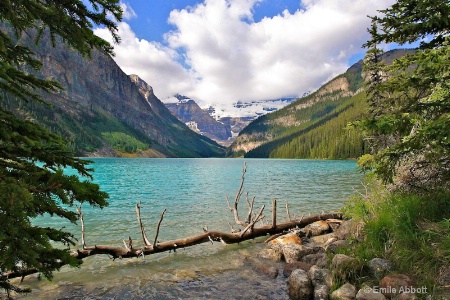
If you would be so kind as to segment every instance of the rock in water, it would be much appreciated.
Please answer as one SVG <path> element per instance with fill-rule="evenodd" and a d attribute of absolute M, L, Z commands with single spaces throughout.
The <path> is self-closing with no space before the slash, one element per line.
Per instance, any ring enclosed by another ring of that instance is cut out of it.
<path fill-rule="evenodd" d="M 257 256 L 261 258 L 271 260 L 277 262 L 281 261 L 283 257 L 282 253 L 278 250 L 269 248 L 265 249 L 263 249 L 259 252 Z"/>
<path fill-rule="evenodd" d="M 327 285 L 325 286 L 331 287 L 332 283 L 332 274 L 330 270 L 326 269 L 322 269 L 315 265 L 309 269 L 308 274 L 308 275 L 312 282 L 314 286 Z"/>
<path fill-rule="evenodd" d="M 314 300 L 328 300 L 329 298 L 329 287 L 325 285 L 317 285 L 319 286 L 315 286 L 314 293 Z"/>
<path fill-rule="evenodd" d="M 291 274 L 288 279 L 288 289 L 289 297 L 294 300 L 309 300 L 313 297 L 314 291 L 312 283 L 308 277 L 307 272 L 301 269 L 295 269 Z"/>
<path fill-rule="evenodd" d="M 313 265 L 303 262 L 295 262 L 291 263 L 286 263 L 283 269 L 283 274 L 285 277 L 289 277 L 293 271 L 297 269 L 301 269 L 308 272 L 312 266 Z"/>

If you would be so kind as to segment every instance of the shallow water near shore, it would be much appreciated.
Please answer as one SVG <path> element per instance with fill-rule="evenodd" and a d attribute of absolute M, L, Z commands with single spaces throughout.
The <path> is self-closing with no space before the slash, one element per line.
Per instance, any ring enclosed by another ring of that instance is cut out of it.
<path fill-rule="evenodd" d="M 167 209 L 161 228 L 158 240 L 162 241 L 194 235 L 202 232 L 203 227 L 213 230 L 229 231 L 234 220 L 225 200 L 226 195 L 233 201 L 241 180 L 244 159 L 129 159 L 104 158 L 93 159 L 94 179 L 110 196 L 110 205 L 102 210 L 83 206 L 86 229 L 86 242 L 88 246 L 98 244 L 122 246 L 122 239 L 132 238 L 134 247 L 142 246 L 135 210 L 136 202 L 141 201 L 141 214 L 149 239 L 153 240 L 156 225 L 163 210 Z M 112 260 L 105 256 L 88 257 L 78 269 L 63 267 L 60 272 L 55 272 L 53 281 L 38 280 L 36 275 L 27 277 L 21 285 L 33 288 L 32 294 L 16 297 L 20 299 L 243 299 L 287 299 L 285 279 L 281 273 L 276 280 L 269 278 L 253 269 L 246 259 L 264 246 L 263 238 L 236 245 L 227 245 L 206 243 L 171 253 L 164 253 L 134 259 Z M 270 214 L 271 199 L 276 198 L 278 202 L 277 218 L 279 222 L 286 220 L 285 201 L 289 202 L 290 213 L 293 217 L 337 210 L 354 190 L 360 188 L 362 175 L 356 172 L 356 161 L 277 160 L 255 159 L 246 159 L 247 169 L 244 191 L 251 197 L 256 196 L 255 204 L 256 210 L 265 203 L 266 215 Z M 81 228 L 55 218 L 45 217 L 35 221 L 41 225 L 59 227 L 65 226 L 79 238 Z M 245 199 L 240 202 L 241 215 L 247 213 Z"/>

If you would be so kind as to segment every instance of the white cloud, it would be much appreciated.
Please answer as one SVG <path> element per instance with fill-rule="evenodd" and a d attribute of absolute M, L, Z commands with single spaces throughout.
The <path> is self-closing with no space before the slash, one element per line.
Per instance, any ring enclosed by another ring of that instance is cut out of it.
<path fill-rule="evenodd" d="M 121 43 L 115 46 L 115 55 L 114 59 L 126 74 L 136 74 L 153 87 L 155 94 L 163 99 L 168 96 L 173 95 L 178 92 L 189 91 L 191 86 L 195 86 L 194 76 L 177 62 L 179 58 L 179 53 L 156 42 L 151 42 L 137 38 L 127 23 L 122 22 L 118 24 L 119 34 L 121 37 Z M 95 34 L 112 43 L 111 36 L 107 29 L 96 29 Z"/>
<path fill-rule="evenodd" d="M 286 10 L 282 14 L 256 22 L 253 21 L 253 10 L 258 2 L 271 0 L 206 0 L 196 6 L 170 12 L 169 22 L 177 29 L 166 34 L 167 47 L 157 43 L 138 39 L 126 23 L 121 23 L 118 28 L 123 42 L 115 48 L 116 55 L 115 59 L 125 72 L 138 74 L 153 87 L 157 96 L 163 99 L 177 93 L 183 94 L 197 100 L 200 105 L 217 103 L 224 104 L 239 101 L 264 100 L 302 94 L 307 91 L 312 91 L 331 78 L 343 72 L 349 67 L 348 60 L 354 54 L 363 51 L 359 48 L 369 37 L 366 29 L 371 24 L 366 15 L 374 15 L 376 10 L 385 8 L 392 4 L 395 0 L 303 0 L 297 11 L 292 13 Z M 104 31 L 96 30 L 97 35 L 105 37 Z"/>
<path fill-rule="evenodd" d="M 124 2 L 120 2 L 120 6 L 122 9 L 122 16 L 124 20 L 129 20 L 133 19 L 137 17 L 137 15 L 133 9 L 130 5 Z"/>

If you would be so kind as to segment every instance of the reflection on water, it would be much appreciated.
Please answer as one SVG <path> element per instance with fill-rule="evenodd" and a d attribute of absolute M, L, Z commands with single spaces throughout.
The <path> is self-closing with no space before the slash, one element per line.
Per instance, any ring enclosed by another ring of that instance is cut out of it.
<path fill-rule="evenodd" d="M 168 208 L 158 237 L 162 240 L 175 239 L 200 233 L 205 225 L 211 230 L 230 230 L 228 223 L 234 222 L 225 200 L 227 194 L 233 199 L 240 182 L 243 163 L 242 159 L 121 159 L 95 159 L 95 181 L 110 194 L 110 205 L 102 210 L 84 207 L 87 246 L 96 244 L 121 245 L 121 241 L 131 236 L 135 247 L 142 245 L 134 207 L 137 201 L 141 201 L 143 221 L 150 241 L 162 210 Z M 29 295 L 18 297 L 25 299 L 246 299 L 286 299 L 286 281 L 281 272 L 277 279 L 271 279 L 253 269 L 244 258 L 254 255 L 262 245 L 263 238 L 238 245 L 204 244 L 180 250 L 175 253 L 164 253 L 140 258 L 113 261 L 106 256 L 98 256 L 87 258 L 79 269 L 65 267 L 55 274 L 53 281 L 37 280 L 36 276 L 27 277 L 22 284 L 32 288 L 33 292 Z M 278 209 L 278 220 L 285 220 L 284 201 L 289 201 L 291 214 L 298 216 L 305 214 L 338 209 L 361 180 L 361 175 L 355 172 L 355 163 L 350 161 L 278 160 L 252 160 L 247 160 L 248 167 L 245 188 L 250 197 L 256 196 L 255 206 L 257 210 L 264 203 L 268 208 L 272 198 L 276 198 L 283 207 Z M 51 226 L 60 227 L 64 225 L 72 232 L 78 233 L 80 228 L 53 218 L 41 218 L 35 222 Z M 243 200 L 241 211 L 246 214 L 246 206 Z M 282 265 L 276 265 L 281 271 Z"/>

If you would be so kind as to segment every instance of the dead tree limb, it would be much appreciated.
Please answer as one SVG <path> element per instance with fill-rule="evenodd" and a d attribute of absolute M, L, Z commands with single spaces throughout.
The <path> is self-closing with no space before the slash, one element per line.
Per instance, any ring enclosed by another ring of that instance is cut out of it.
<path fill-rule="evenodd" d="M 85 249 L 86 249 L 85 236 L 85 231 L 84 220 L 83 215 L 81 209 L 81 203 L 80 206 L 76 208 L 79 218 L 81 225 L 81 240 L 82 248 Z"/>
<path fill-rule="evenodd" d="M 286 204 L 285 202 L 286 206 L 286 212 L 288 219 L 288 221 L 291 221 L 291 216 L 290 214 L 288 201 L 286 199 Z"/>
<path fill-rule="evenodd" d="M 159 221 L 157 225 L 156 234 L 155 232 L 154 244 L 153 242 L 154 247 L 157 247 L 157 243 L 158 243 L 157 239 L 159 234 L 160 226 L 163 219 L 164 215 L 166 211 L 166 209 L 164 209 L 164 210 L 161 214 Z"/>
<path fill-rule="evenodd" d="M 275 228 L 276 226 L 276 207 L 277 203 L 276 199 L 272 199 L 272 227 Z"/>
<path fill-rule="evenodd" d="M 151 245 L 146 235 L 144 227 L 142 223 L 140 212 L 140 203 L 139 201 L 136 205 L 136 212 L 137 218 L 139 225 L 143 241 L 145 246 L 149 246 Z"/>
<path fill-rule="evenodd" d="M 254 203 L 256 196 L 253 196 L 251 203 L 248 199 L 248 194 L 247 192 L 247 196 L 246 198 L 248 205 L 248 211 L 249 209 L 247 217 L 247 223 L 251 223 L 252 219 L 251 220 L 251 216 L 253 212 Z"/>
<path fill-rule="evenodd" d="M 265 206 L 263 205 L 260 209 L 258 213 L 259 214 L 256 214 L 254 218 L 248 226 L 241 232 L 240 236 L 242 237 L 247 231 L 248 230 L 250 230 L 250 233 L 253 229 L 253 228 L 257 221 L 262 220 L 263 217 L 264 219 L 264 216 L 261 216 L 261 215 L 263 211 Z"/>
<path fill-rule="evenodd" d="M 234 201 L 233 206 L 234 207 L 231 207 L 230 202 L 227 195 L 226 200 L 228 204 L 228 208 L 232 211 L 234 215 L 235 223 L 241 226 L 246 227 L 251 222 L 244 222 L 240 220 L 238 212 L 238 204 L 243 193 L 243 188 L 245 180 L 245 175 L 247 168 L 245 161 L 244 164 L 242 172 L 241 181 L 241 182 Z M 251 216 L 252 212 L 253 211 L 249 211 L 249 215 Z"/>

